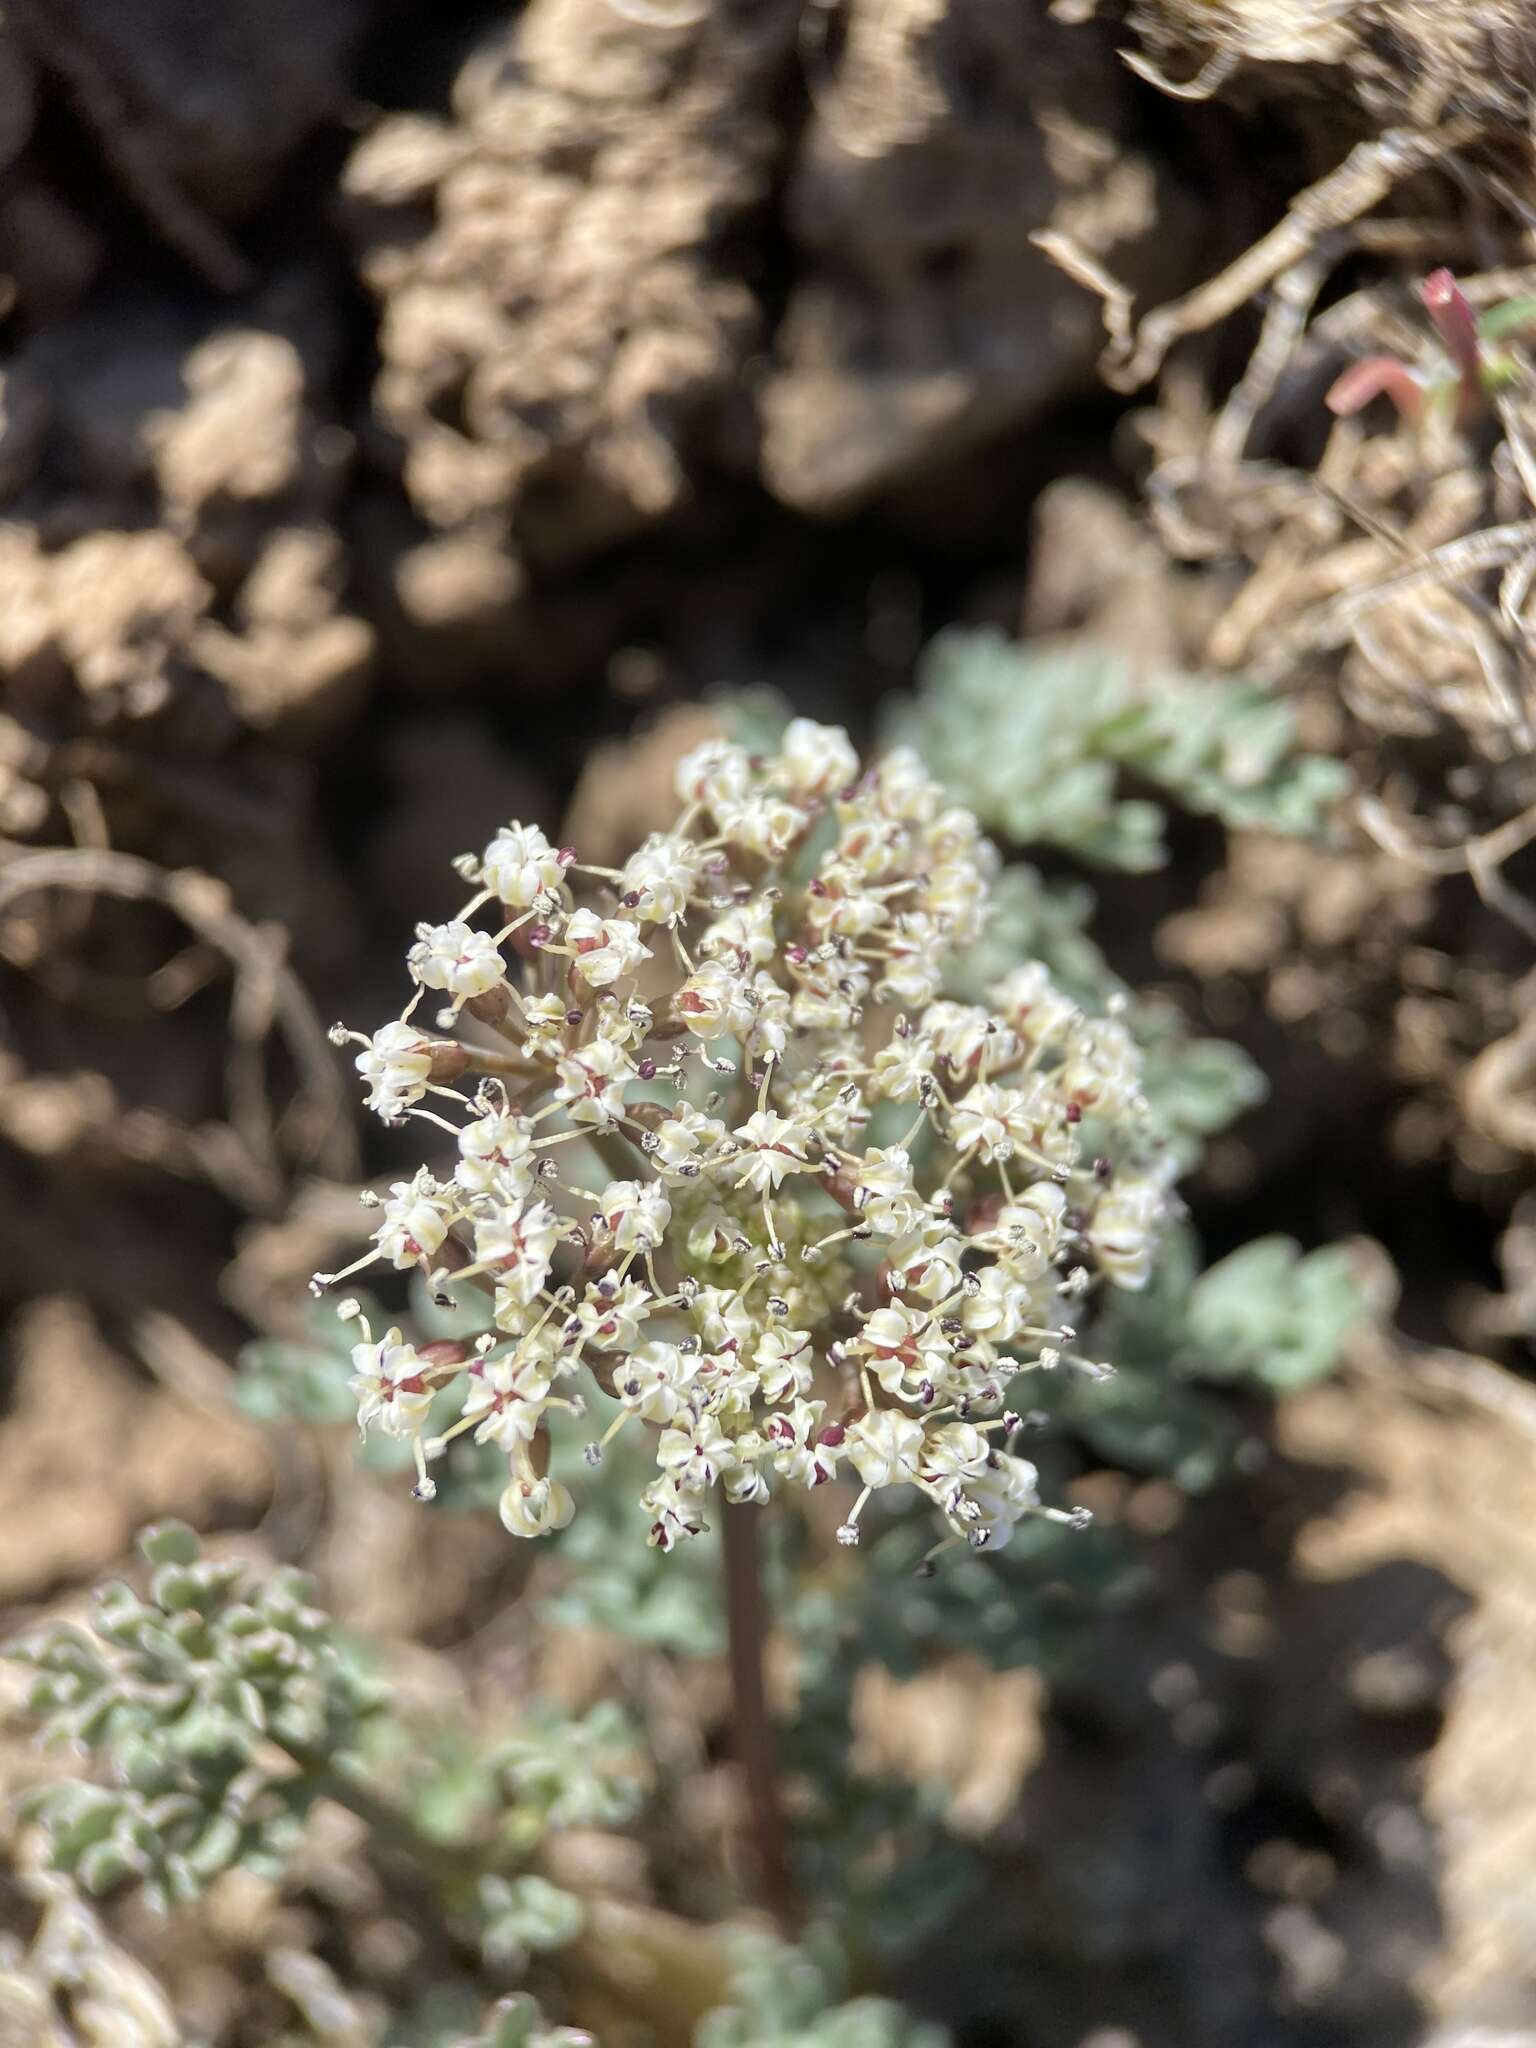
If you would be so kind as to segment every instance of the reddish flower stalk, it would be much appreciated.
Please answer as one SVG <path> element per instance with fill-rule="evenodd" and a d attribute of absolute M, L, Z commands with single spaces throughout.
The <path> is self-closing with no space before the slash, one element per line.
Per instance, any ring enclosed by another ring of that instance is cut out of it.
<path fill-rule="evenodd" d="M 780 1797 L 777 1745 L 764 1683 L 763 1650 L 767 1627 L 759 1544 L 759 1510 L 752 1505 L 734 1504 L 721 1497 L 720 1513 L 732 1699 L 732 1730 L 737 1758 L 745 1783 L 762 1901 L 787 1936 L 796 1933 L 803 1919 L 791 1865 L 787 1827 Z"/>
<path fill-rule="evenodd" d="M 1422 298 L 1436 331 L 1458 368 L 1461 380 L 1461 406 L 1463 413 L 1477 400 L 1481 390 L 1482 347 L 1473 310 L 1448 268 L 1439 268 L 1427 278 L 1422 287 Z"/>
<path fill-rule="evenodd" d="M 1334 414 L 1345 418 L 1361 411 L 1378 396 L 1387 395 L 1405 421 L 1416 424 L 1423 418 L 1424 392 L 1414 375 L 1398 358 L 1384 355 L 1365 359 L 1348 367 L 1337 379 L 1326 394 L 1325 403 Z"/>
<path fill-rule="evenodd" d="M 1349 416 L 1361 410 L 1379 396 L 1388 396 L 1403 419 L 1417 425 L 1425 415 L 1426 401 L 1437 410 L 1453 401 L 1457 420 L 1463 425 L 1474 417 L 1499 378 L 1500 359 L 1488 355 L 1475 312 L 1449 268 L 1441 267 L 1424 280 L 1419 293 L 1438 337 L 1454 365 L 1454 377 L 1437 374 L 1422 378 L 1396 356 L 1371 357 L 1351 366 L 1334 383 L 1324 401 L 1337 416 Z"/>

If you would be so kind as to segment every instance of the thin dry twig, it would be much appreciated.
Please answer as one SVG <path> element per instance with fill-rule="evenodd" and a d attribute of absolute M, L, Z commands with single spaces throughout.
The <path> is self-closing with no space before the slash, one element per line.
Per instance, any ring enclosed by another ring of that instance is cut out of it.
<path fill-rule="evenodd" d="M 286 1119 L 290 1148 L 299 1161 L 343 1178 L 356 1172 L 356 1152 L 339 1072 L 324 1029 L 299 979 L 283 961 L 274 931 L 253 926 L 233 909 L 226 885 L 196 870 L 168 871 L 136 856 L 87 847 L 35 849 L 0 841 L 0 910 L 33 892 L 56 889 L 161 905 L 229 963 L 234 974 L 228 1083 L 232 1135 L 248 1165 L 251 1191 L 261 1191 L 258 1206 L 268 1207 L 281 1196 L 282 1175 L 276 1152 L 275 1128 L 264 1085 L 264 1049 L 274 1028 L 280 1032 L 294 1059 L 298 1100 Z"/>
<path fill-rule="evenodd" d="M 1105 329 L 1112 347 L 1129 349 L 1132 329 L 1132 293 L 1073 238 L 1061 230 L 1047 229 L 1032 232 L 1028 240 L 1073 281 L 1101 300 Z"/>
<path fill-rule="evenodd" d="M 1320 651 L 1346 645 L 1357 621 L 1390 600 L 1424 588 L 1439 588 L 1508 564 L 1536 544 L 1535 517 L 1477 531 L 1448 541 L 1362 588 L 1355 588 L 1300 619 L 1293 631 L 1290 642 L 1295 651 Z"/>
<path fill-rule="evenodd" d="M 1194 77 L 1184 82 L 1172 81 L 1150 58 L 1139 52 L 1121 50 L 1121 59 L 1133 73 L 1166 95 L 1184 101 L 1203 101 L 1209 99 L 1237 70 L 1240 59 L 1237 51 L 1229 47 L 1218 50 L 1206 60 Z"/>
<path fill-rule="evenodd" d="M 1468 873 L 1483 900 L 1536 941 L 1536 909 L 1512 890 L 1499 872 L 1504 862 L 1536 838 L 1536 805 L 1487 833 L 1452 847 L 1435 847 L 1418 840 L 1393 818 L 1379 798 L 1366 794 L 1358 800 L 1357 813 L 1365 830 L 1381 849 L 1438 876 Z"/>
<path fill-rule="evenodd" d="M 1303 260 L 1326 232 L 1348 225 L 1381 203 L 1407 178 L 1476 138 L 1481 128 L 1476 120 L 1461 116 L 1430 132 L 1397 127 L 1354 147 L 1339 166 L 1295 197 L 1282 220 L 1214 278 L 1144 317 L 1128 345 L 1108 347 L 1101 368 L 1106 381 L 1117 390 L 1131 392 L 1151 381 L 1174 343 L 1204 331 L 1241 308 L 1277 277 Z"/>

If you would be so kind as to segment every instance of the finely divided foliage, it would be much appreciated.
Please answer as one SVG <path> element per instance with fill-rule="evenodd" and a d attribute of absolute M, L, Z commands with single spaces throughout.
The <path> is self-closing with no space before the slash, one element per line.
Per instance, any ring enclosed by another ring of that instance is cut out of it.
<path fill-rule="evenodd" d="M 705 743 L 677 768 L 678 820 L 617 870 L 593 867 L 518 823 L 457 864 L 473 894 L 448 924 L 420 927 L 406 962 L 416 989 L 401 1015 L 367 1037 L 336 1027 L 337 1043 L 356 1043 L 369 1106 L 391 1125 L 415 1118 L 451 1139 L 454 1158 L 392 1187 L 366 1255 L 317 1290 L 373 1265 L 421 1271 L 436 1294 L 484 1311 L 478 1336 L 415 1345 L 396 1327 L 376 1336 L 354 1300 L 338 1307 L 357 1332 L 352 1383 L 361 1426 L 411 1441 L 423 1499 L 450 1439 L 469 1431 L 508 1457 L 501 1520 L 523 1537 L 563 1528 L 576 1504 L 549 1466 L 549 1424 L 577 1427 L 594 1388 L 618 1405 L 608 1431 L 649 1426 L 656 1460 L 636 1524 L 664 1551 L 703 1528 L 712 1489 L 740 1504 L 850 1476 L 861 1489 L 838 1535 L 853 1544 L 870 1494 L 909 1484 L 928 1496 L 953 1541 L 1000 1549 L 1023 1515 L 1065 1516 L 1040 1504 L 1008 1388 L 1018 1373 L 1060 1367 L 1098 1373 L 1076 1337 L 1098 1284 L 1138 1290 L 1147 1278 L 1175 1167 L 1145 1115 L 1137 1048 L 1118 1016 L 1089 1017 L 1034 963 L 1006 973 L 980 1005 L 940 999 L 945 957 L 979 936 L 998 859 L 969 812 L 949 806 L 912 751 L 898 747 L 862 773 L 846 733 L 797 718 L 768 758 L 723 740 Z M 458 1420 L 433 1435 L 428 1412 L 450 1384 L 463 1395 Z"/>
<path fill-rule="evenodd" d="M 352 1666 L 304 1575 L 287 1569 L 256 1578 L 240 1562 L 204 1559 L 191 1529 L 168 1522 L 144 1533 L 139 1545 L 154 1569 L 146 1599 L 121 1582 L 100 1589 L 89 1629 L 62 1623 L 8 1653 L 36 1669 L 29 1710 L 46 1719 L 50 1741 L 111 1757 L 110 1785 L 69 1778 L 41 1788 L 32 1805 L 48 1832 L 52 1861 L 93 1892 L 136 1878 L 158 1904 L 192 1900 L 217 1873 L 237 1863 L 274 1876 L 297 1840 L 303 1814 L 381 1705 L 381 1694 Z"/>

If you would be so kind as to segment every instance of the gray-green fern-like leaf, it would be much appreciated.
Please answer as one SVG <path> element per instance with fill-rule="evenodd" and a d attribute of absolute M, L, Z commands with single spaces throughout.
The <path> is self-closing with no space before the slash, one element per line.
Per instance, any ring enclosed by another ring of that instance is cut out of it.
<path fill-rule="evenodd" d="M 90 1628 L 58 1624 L 7 1653 L 36 1670 L 28 1701 L 50 1742 L 88 1751 L 103 1765 L 104 1783 L 70 1780 L 42 1788 L 29 1807 L 49 1835 L 53 1861 L 92 1893 L 137 1880 L 158 1904 L 188 1900 L 232 1863 L 275 1874 L 292 1848 L 302 1816 L 318 1785 L 307 1764 L 321 1758 L 330 1770 L 354 1751 L 364 1725 L 383 1698 L 343 1649 L 329 1617 L 312 1605 L 310 1581 L 286 1568 L 258 1578 L 242 1563 L 204 1559 L 192 1530 L 168 1522 L 144 1533 L 139 1546 L 152 1570 L 146 1599 L 121 1582 L 99 1589 Z M 279 1750 L 297 1767 L 273 1764 Z"/>
<path fill-rule="evenodd" d="M 1280 1394 L 1309 1384 L 1332 1370 L 1348 1332 L 1364 1308 L 1347 1249 L 1330 1246 L 1304 1255 L 1293 1241 L 1277 1234 L 1252 1241 L 1208 1269 L 1193 1285 L 1188 1301 L 1183 1371 L 1203 1379 L 1250 1379 Z"/>
<path fill-rule="evenodd" d="M 525 1994 L 517 1994 L 500 2001 L 479 2032 L 471 2039 L 461 2039 L 454 2048 L 596 2048 L 593 2036 L 583 2030 L 548 2025 L 535 1999 Z"/>
<path fill-rule="evenodd" d="M 947 2048 L 948 2037 L 942 2029 L 920 2022 L 893 2001 L 874 1997 L 846 1998 L 845 1968 L 835 1943 L 822 1932 L 795 1948 L 765 1936 L 744 1935 L 738 1939 L 731 2002 L 702 2019 L 694 2031 L 693 2048 Z"/>
<path fill-rule="evenodd" d="M 921 658 L 917 695 L 894 706 L 887 720 L 886 738 L 914 745 L 929 767 L 989 827 L 1019 844 L 1055 844 L 1088 859 L 1127 870 L 1153 869 L 1166 859 L 1162 808 L 1155 802 L 1116 794 L 1121 771 L 1133 771 L 1185 807 L 1242 827 L 1310 835 L 1346 785 L 1347 773 L 1337 761 L 1297 753 L 1291 707 L 1249 680 L 1162 673 L 1144 678 L 1120 652 L 1083 646 L 1040 652 L 1009 641 L 994 631 L 953 629 L 937 636 Z"/>

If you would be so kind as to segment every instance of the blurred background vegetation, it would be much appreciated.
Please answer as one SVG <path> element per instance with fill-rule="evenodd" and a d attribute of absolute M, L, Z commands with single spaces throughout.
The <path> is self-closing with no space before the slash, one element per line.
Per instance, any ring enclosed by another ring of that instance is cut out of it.
<path fill-rule="evenodd" d="M 1392 356 L 1431 391 L 1456 377 L 1415 286 L 1449 264 L 1482 314 L 1520 304 L 1535 280 L 1527 202 L 1536 21 L 1527 0 L 1054 0 L 244 0 L 4 0 L 0 35 L 0 1596 L 40 1665 L 0 1666 L 0 2043 L 6 2048 L 558 2048 L 579 2027 L 613 2048 L 1391 2048 L 1536 2042 L 1530 1329 L 1535 1308 L 1531 418 L 1519 311 L 1468 404 L 1420 426 L 1382 403 L 1335 421 L 1326 394 L 1352 362 Z M 926 1535 L 893 1517 L 851 1564 L 820 1525 L 769 1530 L 770 1674 L 804 1915 L 770 1926 L 744 1848 L 714 1549 L 641 1552 L 618 1472 L 547 1549 L 510 1544 L 493 1515 L 498 1474 L 460 1457 L 427 1514 L 385 1444 L 359 1455 L 337 1326 L 304 1289 L 355 1237 L 357 1193 L 414 1155 L 360 1115 L 324 1026 L 391 1011 L 406 927 L 454 908 L 451 856 L 519 816 L 611 862 L 668 819 L 671 763 L 711 728 L 768 739 L 792 710 L 914 745 L 1006 851 L 995 920 L 953 993 L 1036 957 L 1090 1007 L 1125 998 L 1189 1206 L 1148 1295 L 1124 1298 L 1100 1344 L 1119 1376 L 1046 1388 L 1031 1445 L 1052 1492 L 1095 1516 L 915 1578 Z M 277 1744 L 282 1825 L 230 1832 L 231 1799 Z"/>

